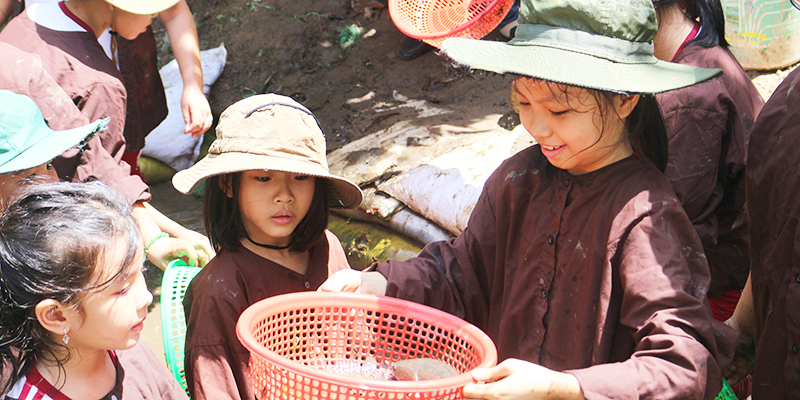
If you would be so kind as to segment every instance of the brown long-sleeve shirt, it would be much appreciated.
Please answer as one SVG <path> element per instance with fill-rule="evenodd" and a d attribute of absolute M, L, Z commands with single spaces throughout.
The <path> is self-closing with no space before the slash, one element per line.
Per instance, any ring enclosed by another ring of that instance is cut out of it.
<path fill-rule="evenodd" d="M 26 53 L 7 43 L 0 42 L 0 82 L 0 89 L 25 95 L 34 100 L 51 129 L 64 130 L 80 127 L 89 123 L 89 119 L 79 111 L 67 95 L 44 69 L 38 55 Z M 150 197 L 148 186 L 137 176 L 130 176 L 130 167 L 120 160 L 122 153 L 117 154 L 117 160 L 102 146 L 99 138 L 95 137 L 82 150 L 77 148 L 70 149 L 54 161 L 54 165 L 61 179 L 67 181 L 83 181 L 91 178 L 100 180 L 123 194 L 131 204 L 140 201 L 148 201 Z M 125 149 L 125 144 L 121 137 L 116 138 L 121 142 L 111 147 Z"/>
<path fill-rule="evenodd" d="M 151 28 L 131 42 L 118 37 L 120 70 L 106 54 L 93 33 L 53 30 L 37 24 L 28 17 L 27 12 L 23 12 L 8 23 L 0 33 L 0 41 L 9 43 L 26 52 L 38 54 L 46 71 L 51 75 L 84 114 L 92 120 L 111 117 L 108 129 L 100 134 L 101 141 L 109 154 L 116 158 L 118 153 L 140 151 L 144 146 L 145 138 L 167 115 L 166 99 L 162 82 L 157 68 L 155 40 Z M 120 142 L 127 146 L 119 147 Z"/>
<path fill-rule="evenodd" d="M 132 348 L 109 353 L 116 370 L 116 382 L 114 388 L 100 400 L 149 400 L 153 399 L 172 400 L 188 400 L 187 395 L 166 367 L 163 361 L 156 356 L 151 349 L 140 341 Z M 52 382 L 47 382 L 34 367 L 27 375 L 17 382 L 9 395 L 9 399 L 50 398 L 60 400 L 69 398 L 59 392 Z"/>
<path fill-rule="evenodd" d="M 669 140 L 669 158 L 665 174 L 672 183 L 676 193 L 700 238 L 707 256 L 711 275 L 710 298 L 718 297 L 726 290 L 743 288 L 749 272 L 748 236 L 744 188 L 745 158 L 750 129 L 764 102 L 751 80 L 730 51 L 720 46 L 707 48 L 697 45 L 688 45 L 678 54 L 673 62 L 697 67 L 722 69 L 723 73 L 703 83 L 655 95 L 662 111 Z"/>
<path fill-rule="evenodd" d="M 751 132 L 746 180 L 747 208 L 750 225 L 750 248 L 753 298 L 755 317 L 756 358 L 752 393 L 754 400 L 800 399 L 800 201 L 800 113 L 798 109 L 800 105 L 800 70 L 793 70 L 773 93 L 761 112 Z"/>
<path fill-rule="evenodd" d="M 699 239 L 665 177 L 648 160 L 636 155 L 585 175 L 574 176 L 550 165 L 537 146 L 532 146 L 504 162 L 487 181 L 465 231 L 453 240 L 428 244 L 418 256 L 405 262 L 392 261 L 375 266 L 388 280 L 387 295 L 423 303 L 459 315 L 487 332 L 497 346 L 499 359 L 518 358 L 577 375 L 587 399 L 621 399 L 712 398 L 718 393 L 722 379 L 715 358 L 717 346 L 709 309 L 704 304 L 710 276 Z"/>
<path fill-rule="evenodd" d="M 187 323 L 187 331 L 185 345 L 185 368 L 188 387 L 193 400 L 246 399 L 255 399 L 248 372 L 249 351 L 239 342 L 235 330 L 239 316 L 247 307 L 260 300 L 277 295 L 295 292 L 316 290 L 333 272 L 350 267 L 338 238 L 327 230 L 310 249 L 311 255 L 306 275 L 301 275 L 241 247 L 238 252 L 220 251 L 192 281 L 188 288 L 183 302 Z"/>

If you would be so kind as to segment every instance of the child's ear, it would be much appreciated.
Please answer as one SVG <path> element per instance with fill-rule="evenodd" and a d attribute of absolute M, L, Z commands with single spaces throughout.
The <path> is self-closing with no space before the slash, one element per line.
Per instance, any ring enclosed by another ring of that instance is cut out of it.
<path fill-rule="evenodd" d="M 231 178 L 229 174 L 224 175 L 220 176 L 219 183 L 219 187 L 224 193 L 225 191 L 226 196 L 230 198 L 233 198 L 233 194 L 231 182 Z"/>
<path fill-rule="evenodd" d="M 640 95 L 620 95 L 615 97 L 615 104 L 617 113 L 621 119 L 627 118 L 631 113 L 637 104 L 640 98 Z"/>
<path fill-rule="evenodd" d="M 63 335 L 65 331 L 69 331 L 69 323 L 63 311 L 64 305 L 58 301 L 53 299 L 45 299 L 38 303 L 35 308 L 35 314 L 38 321 L 42 327 L 51 332 L 58 335 Z"/>

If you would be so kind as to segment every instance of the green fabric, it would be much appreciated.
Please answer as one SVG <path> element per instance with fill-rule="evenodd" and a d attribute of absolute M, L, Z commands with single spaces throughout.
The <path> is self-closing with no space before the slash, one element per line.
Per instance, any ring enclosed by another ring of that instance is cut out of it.
<path fill-rule="evenodd" d="M 717 75 L 722 71 L 687 66 L 661 61 L 653 56 L 654 48 L 652 42 L 657 26 L 655 11 L 650 0 L 522 0 L 515 38 L 508 43 L 460 38 L 449 38 L 442 43 L 442 52 L 460 64 L 499 73 L 512 73 L 575 86 L 619 93 L 653 94 L 692 85 Z"/>
<path fill-rule="evenodd" d="M 519 24 L 540 24 L 567 28 L 637 42 L 651 42 L 657 30 L 657 21 L 651 0 L 521 0 L 520 9 Z"/>
<path fill-rule="evenodd" d="M 0 90 L 0 174 L 15 172 L 30 169 L 46 163 L 73 147 L 78 145 L 88 137 L 108 124 L 109 118 L 103 119 L 82 127 L 63 131 L 54 131 L 48 127 L 37 105 L 29 97 L 6 90 Z"/>

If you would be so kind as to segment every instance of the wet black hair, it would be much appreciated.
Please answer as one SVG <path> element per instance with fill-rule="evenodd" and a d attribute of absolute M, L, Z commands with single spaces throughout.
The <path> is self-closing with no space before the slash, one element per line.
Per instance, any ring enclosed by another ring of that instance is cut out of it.
<path fill-rule="evenodd" d="M 69 357 L 59 359 L 54 349 L 66 347 L 50 338 L 50 332 L 40 325 L 35 314 L 35 308 L 42 300 L 53 299 L 65 305 L 75 306 L 80 312 L 80 301 L 87 291 L 102 288 L 115 282 L 129 270 L 141 244 L 141 237 L 127 200 L 119 193 L 99 182 L 86 183 L 50 183 L 30 186 L 11 202 L 0 218 L 0 345 L 3 360 L 0 375 L 8 378 L 0 390 L 0 398 L 4 398 L 16 382 L 29 371 L 35 360 L 44 358 L 54 360 L 63 373 L 63 364 Z M 104 282 L 98 282 L 94 271 L 110 249 L 115 249 L 121 239 L 127 244 L 124 262 Z"/>
<path fill-rule="evenodd" d="M 205 181 L 204 198 L 204 222 L 206 233 L 216 251 L 225 250 L 233 252 L 238 251 L 241 246 L 240 240 L 247 236 L 242 219 L 238 196 L 242 172 L 212 176 Z M 319 238 L 324 232 L 328 224 L 331 199 L 335 196 L 331 195 L 332 186 L 329 180 L 324 178 L 315 178 L 315 189 L 311 205 L 306 215 L 295 228 L 290 238 L 289 251 L 294 252 L 303 252 L 309 249 Z M 224 187 L 229 187 L 234 196 L 229 198 Z"/>
<path fill-rule="evenodd" d="M 666 169 L 668 153 L 668 138 L 660 108 L 653 94 L 640 94 L 639 101 L 624 122 L 627 129 L 627 138 L 635 151 L 645 156 L 663 173 Z M 536 82 L 547 82 L 549 87 L 555 98 L 561 98 L 560 94 L 567 94 L 565 105 L 569 107 L 569 94 L 585 90 L 593 97 L 598 105 L 602 121 L 606 121 L 607 113 L 614 111 L 613 104 L 614 97 L 625 96 L 629 94 L 590 89 L 564 84 L 550 82 L 528 77 Z M 521 75 L 514 75 L 514 81 L 512 81 L 512 104 L 519 101 L 515 98 L 516 94 L 515 83 L 518 77 L 527 78 Z M 605 127 L 601 126 L 600 130 L 602 135 Z"/>
<path fill-rule="evenodd" d="M 725 37 L 725 24 L 723 8 L 720 0 L 652 0 L 657 13 L 660 13 L 664 8 L 673 4 L 678 4 L 685 9 L 686 15 L 693 20 L 699 20 L 701 25 L 701 29 L 697 37 L 690 42 L 708 48 L 718 45 L 724 47 L 728 47 L 728 43 Z"/>

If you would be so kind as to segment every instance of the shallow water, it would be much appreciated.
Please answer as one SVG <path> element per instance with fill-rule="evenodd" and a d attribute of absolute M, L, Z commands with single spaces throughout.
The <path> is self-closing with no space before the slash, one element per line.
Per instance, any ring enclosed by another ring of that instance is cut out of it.
<path fill-rule="evenodd" d="M 377 363 L 374 357 L 369 357 L 365 360 L 322 360 L 310 362 L 308 365 L 327 372 L 342 376 L 376 380 L 391 380 L 394 374 L 393 366 L 386 363 Z"/>

